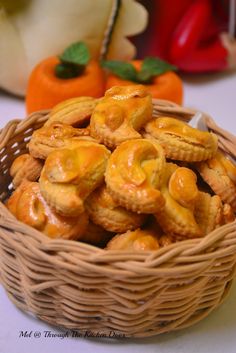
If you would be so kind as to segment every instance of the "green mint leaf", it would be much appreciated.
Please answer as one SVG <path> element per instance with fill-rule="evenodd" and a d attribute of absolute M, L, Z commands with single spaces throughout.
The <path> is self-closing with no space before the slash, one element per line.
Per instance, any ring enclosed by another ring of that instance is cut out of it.
<path fill-rule="evenodd" d="M 143 61 L 141 69 L 139 73 L 138 74 L 138 81 L 141 83 L 150 83 L 155 75 L 156 76 L 166 73 L 165 72 L 177 70 L 176 66 L 174 66 L 165 61 L 160 59 L 156 57 L 146 57 Z"/>
<path fill-rule="evenodd" d="M 142 70 L 144 71 L 139 71 L 137 74 L 137 80 L 139 83 L 146 84 L 151 84 L 154 76 L 156 76 L 152 74 L 147 70 Z"/>
<path fill-rule="evenodd" d="M 119 61 L 111 60 L 105 60 L 107 61 L 102 61 L 101 64 L 102 67 L 108 69 L 113 73 L 119 77 L 125 80 L 128 80 L 136 82 L 137 80 L 137 72 L 133 65 L 131 63 Z"/>
<path fill-rule="evenodd" d="M 78 43 L 74 43 L 67 48 L 59 57 L 59 58 L 62 63 L 78 65 L 83 66 L 87 65 L 90 59 L 90 56 L 88 48 L 85 43 L 81 42 L 76 42 Z"/>

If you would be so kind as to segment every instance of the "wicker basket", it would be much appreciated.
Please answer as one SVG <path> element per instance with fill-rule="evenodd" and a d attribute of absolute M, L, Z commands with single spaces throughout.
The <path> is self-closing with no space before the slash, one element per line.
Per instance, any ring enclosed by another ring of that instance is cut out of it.
<path fill-rule="evenodd" d="M 21 309 L 32 313 L 42 320 L 57 326 L 78 330 L 82 333 L 88 330 L 109 335 L 111 331 L 129 337 L 139 337 L 150 336 L 190 326 L 205 317 L 225 299 L 235 274 L 236 254 L 236 223 L 234 222 L 217 229 L 205 237 L 178 242 L 153 252 L 134 253 L 115 251 L 107 251 L 79 242 L 63 240 L 52 240 L 41 233 L 17 221 L 0 202 L 0 267 L 1 281 L 7 292 L 10 299 Z M 19 155 L 26 152 L 26 145 L 34 129 L 40 128 L 47 118 L 47 111 L 41 111 L 23 120 L 12 120 L 0 133 L 0 193 L 1 201 L 5 200 L 11 191 L 11 179 L 9 175 L 9 168 L 13 160 Z M 195 114 L 193 110 L 181 107 L 168 101 L 154 100 L 154 115 L 170 115 L 187 121 Z M 205 116 L 208 127 L 218 135 L 220 147 L 233 156 L 236 156 L 236 138 L 218 127 L 210 117 Z"/>

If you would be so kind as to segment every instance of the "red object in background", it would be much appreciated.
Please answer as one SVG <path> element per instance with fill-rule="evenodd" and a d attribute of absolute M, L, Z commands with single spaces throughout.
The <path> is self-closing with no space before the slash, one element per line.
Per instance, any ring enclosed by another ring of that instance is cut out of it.
<path fill-rule="evenodd" d="M 201 72 L 220 71 L 228 68 L 228 60 L 229 52 L 223 44 L 220 33 L 228 31 L 228 23 L 229 1 L 219 0 L 156 0 L 152 1 L 144 0 L 140 2 L 148 9 L 150 18 L 148 27 L 145 33 L 134 41 L 138 49 L 138 57 L 150 56 L 158 56 L 177 66 L 181 70 L 187 72 Z"/>

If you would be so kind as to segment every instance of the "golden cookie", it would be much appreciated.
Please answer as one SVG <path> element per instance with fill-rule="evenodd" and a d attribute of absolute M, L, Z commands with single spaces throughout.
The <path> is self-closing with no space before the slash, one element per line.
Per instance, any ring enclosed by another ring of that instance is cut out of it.
<path fill-rule="evenodd" d="M 212 158 L 206 161 L 197 164 L 197 168 L 199 172 L 204 180 L 211 188 L 217 195 L 219 195 L 223 202 L 230 204 L 234 211 L 236 211 L 236 167 L 228 158 L 218 151 L 216 155 Z"/>
<path fill-rule="evenodd" d="M 93 111 L 95 107 L 99 100 L 91 97 L 75 97 L 77 98 L 72 98 L 64 101 L 58 104 L 50 111 L 48 120 L 45 124 L 46 127 L 56 122 L 60 122 L 77 127 L 84 126 L 85 124 L 89 124 L 90 118 Z"/>
<path fill-rule="evenodd" d="M 20 198 L 29 184 L 30 182 L 27 180 L 23 180 L 19 186 L 14 191 L 6 202 L 5 204 L 8 209 L 9 209 L 12 214 L 16 216 L 17 210 L 17 208 L 18 202 Z"/>
<path fill-rule="evenodd" d="M 221 225 L 222 223 L 222 205 L 220 197 L 216 195 L 212 196 L 210 194 L 203 192 L 199 192 L 198 200 L 197 201 L 195 211 L 194 211 L 196 219 L 199 225 L 202 230 L 204 235 L 208 234 L 210 232 Z"/>
<path fill-rule="evenodd" d="M 159 243 L 157 239 L 152 233 L 147 230 L 142 230 L 138 229 L 134 231 L 129 231 L 123 234 L 122 234 L 117 235 L 111 239 L 108 243 L 106 247 L 107 250 L 117 250 L 138 251 L 145 251 L 158 250 L 160 246 L 159 247 Z"/>
<path fill-rule="evenodd" d="M 10 174 L 13 179 L 12 183 L 13 183 L 14 188 L 18 187 L 21 183 L 23 180 L 36 181 L 37 181 L 40 175 L 41 171 L 43 167 L 43 163 L 39 159 L 35 159 L 35 158 L 28 154 L 22 154 L 22 155 L 16 158 L 13 162 L 10 169 Z"/>
<path fill-rule="evenodd" d="M 91 220 L 96 224 L 101 226 L 108 231 L 120 233 L 126 232 L 128 230 L 132 230 L 140 227 L 144 222 L 147 216 L 139 214 L 126 210 L 125 208 L 118 205 L 111 196 L 107 189 L 105 185 L 104 185 L 97 189 L 87 198 L 86 203 L 86 209 L 88 213 Z"/>
<path fill-rule="evenodd" d="M 92 115 L 90 124 L 91 130 L 91 136 L 97 139 L 109 147 L 113 148 L 125 141 L 130 139 L 141 138 L 139 131 L 152 117 L 152 104 L 151 95 L 145 90 L 144 86 L 138 85 L 133 86 L 127 86 L 121 87 L 115 86 L 105 92 L 105 96 L 97 105 Z"/>
<path fill-rule="evenodd" d="M 49 154 L 53 151 L 57 149 L 67 147 L 73 143 L 84 138 L 93 140 L 89 136 L 89 129 L 77 129 L 73 127 L 63 123 L 54 123 L 48 126 L 44 126 L 33 133 L 30 141 L 28 144 L 29 152 L 33 157 L 42 159 L 46 159 Z"/>
<path fill-rule="evenodd" d="M 124 142 L 114 150 L 108 162 L 105 177 L 106 182 L 108 189 L 113 199 L 120 205 L 134 212 L 141 213 L 155 213 L 164 206 L 164 199 L 159 190 L 163 175 L 166 162 L 165 161 L 164 153 L 162 147 L 157 143 L 155 141 L 142 139 L 137 139 Z"/>
<path fill-rule="evenodd" d="M 8 209 L 14 214 L 17 219 L 34 228 L 44 233 L 52 238 L 79 239 L 85 231 L 88 223 L 88 216 L 84 212 L 78 217 L 62 217 L 49 207 L 40 192 L 39 184 L 35 182 L 31 182 L 24 180 L 11 196 L 7 202 Z"/>
<path fill-rule="evenodd" d="M 167 117 L 161 117 L 148 122 L 145 127 L 144 137 L 154 139 L 161 144 L 164 149 L 166 157 L 175 160 L 188 161 L 192 162 L 205 160 L 210 158 L 215 155 L 217 148 L 217 138 L 215 134 L 196 129 L 183 122 L 173 118 Z"/>
<path fill-rule="evenodd" d="M 41 192 L 48 204 L 56 210 L 59 214 L 67 216 L 75 216 L 83 212 L 84 212 L 84 201 L 91 192 L 103 182 L 106 166 L 110 153 L 105 146 L 89 141 L 80 141 L 74 149 L 59 149 L 49 154 L 47 158 L 39 180 Z"/>
<path fill-rule="evenodd" d="M 203 192 L 199 192 L 198 199 L 196 205 L 196 207 L 194 212 L 197 222 L 202 230 L 203 234 L 205 235 L 209 233 L 215 229 L 225 224 L 232 222 L 235 218 L 231 207 L 227 204 L 223 205 L 219 196 L 215 195 L 211 196 L 210 194 Z"/>
<path fill-rule="evenodd" d="M 162 184 L 160 189 L 165 201 L 164 207 L 154 214 L 163 231 L 167 234 L 176 236 L 177 235 L 187 238 L 197 237 L 202 235 L 202 232 L 195 218 L 193 213 L 199 192 L 196 184 L 197 178 L 193 171 L 184 167 L 179 167 L 172 163 L 167 163 L 164 182 Z"/>

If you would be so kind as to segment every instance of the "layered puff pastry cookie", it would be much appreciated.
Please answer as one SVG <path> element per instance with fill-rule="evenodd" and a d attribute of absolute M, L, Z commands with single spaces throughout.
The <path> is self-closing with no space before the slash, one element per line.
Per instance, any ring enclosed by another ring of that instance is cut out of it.
<path fill-rule="evenodd" d="M 108 243 L 106 247 L 107 250 L 116 250 L 139 251 L 149 251 L 158 250 L 160 246 L 158 240 L 153 234 L 153 233 L 147 230 L 144 230 L 138 229 L 134 231 L 129 231 L 123 234 L 116 235 L 116 236 L 111 239 Z"/>
<path fill-rule="evenodd" d="M 77 140 L 85 139 L 90 140 L 94 140 L 89 137 L 89 129 L 85 128 L 86 129 L 77 129 L 67 124 L 58 122 L 52 124 L 48 126 L 44 126 L 33 133 L 30 141 L 28 144 L 29 151 L 31 155 L 36 158 L 42 159 L 46 159 L 49 154 L 53 151 L 57 149 L 67 147 L 73 145 L 73 141 L 75 144 Z"/>
<path fill-rule="evenodd" d="M 47 204 L 40 191 L 39 184 L 36 182 L 31 182 L 24 180 L 18 188 L 14 192 L 8 200 L 6 205 L 8 208 L 17 219 L 34 228 L 44 233 L 51 238 L 78 239 L 82 236 L 86 229 L 88 224 L 88 217 L 85 212 L 76 217 L 64 217 L 58 214 L 51 208 Z"/>
<path fill-rule="evenodd" d="M 12 181 L 14 189 L 15 188 L 16 188 L 21 184 L 23 180 L 36 181 L 37 181 L 40 176 L 41 171 L 43 167 L 43 164 L 41 160 L 35 158 L 28 154 L 22 154 L 14 160 L 11 166 L 10 170 L 10 174 L 13 179 Z"/>
<path fill-rule="evenodd" d="M 179 167 L 172 163 L 167 163 L 166 165 L 164 182 L 161 185 L 160 190 L 165 202 L 164 207 L 154 214 L 159 224 L 166 234 L 173 235 L 180 235 L 183 237 L 190 238 L 202 236 L 202 231 L 197 222 L 194 215 L 194 211 L 199 193 L 197 185 L 197 176 L 192 170 L 185 167 Z"/>
<path fill-rule="evenodd" d="M 46 121 L 45 126 L 49 126 L 53 123 L 57 122 L 61 122 L 75 127 L 79 127 L 84 126 L 89 124 L 90 118 L 95 107 L 99 100 L 91 97 L 75 97 L 77 98 L 72 98 L 64 101 L 58 104 L 50 111 L 48 120 Z"/>
<path fill-rule="evenodd" d="M 49 154 L 45 162 L 39 181 L 41 193 L 49 205 L 53 208 L 60 214 L 66 216 L 76 216 L 84 212 L 84 201 L 92 191 L 101 185 L 104 179 L 104 174 L 110 153 L 105 146 L 89 141 L 80 141 L 74 149 L 59 149 Z"/>
<path fill-rule="evenodd" d="M 234 211 L 236 211 L 236 166 L 222 153 L 218 151 L 214 157 L 204 162 L 198 163 L 196 165 L 197 169 L 204 180 L 211 188 L 216 194 L 220 196 L 220 197 L 224 203 L 230 204 Z"/>
<path fill-rule="evenodd" d="M 120 205 L 131 211 L 139 213 L 154 213 L 163 208 L 165 201 L 159 189 L 161 186 L 166 163 L 162 147 L 153 140 L 138 139 L 124 142 L 114 150 L 108 162 L 105 175 L 106 184 L 113 199 Z"/>
<path fill-rule="evenodd" d="M 122 233 L 128 230 L 133 230 L 140 227 L 144 223 L 146 216 L 142 214 L 138 214 L 130 211 L 118 205 L 111 196 L 107 189 L 105 185 L 104 185 L 94 191 L 86 200 L 86 209 L 88 213 L 91 220 L 96 224 L 101 226 L 108 231 L 113 232 Z"/>
<path fill-rule="evenodd" d="M 97 139 L 110 148 L 114 148 L 123 142 L 130 139 L 141 138 L 139 131 L 152 117 L 152 103 L 151 96 L 142 85 L 136 85 L 132 86 L 125 86 L 121 87 L 115 86 L 105 92 L 105 96 L 97 105 L 92 114 L 90 124 L 91 132 L 91 136 Z"/>
<path fill-rule="evenodd" d="M 193 162 L 206 160 L 214 156 L 217 150 L 217 138 L 215 134 L 196 129 L 181 121 L 170 117 L 161 117 L 151 121 L 146 124 L 145 129 L 144 137 L 154 139 L 161 144 L 165 152 L 166 157 L 175 160 Z"/>
<path fill-rule="evenodd" d="M 223 225 L 234 221 L 235 217 L 232 209 L 230 205 L 222 203 L 221 198 L 217 195 L 211 195 L 205 192 L 199 191 L 198 197 L 195 208 L 194 213 L 196 220 L 200 227 L 202 231 L 203 235 L 205 235 L 209 233 L 215 229 Z"/>

